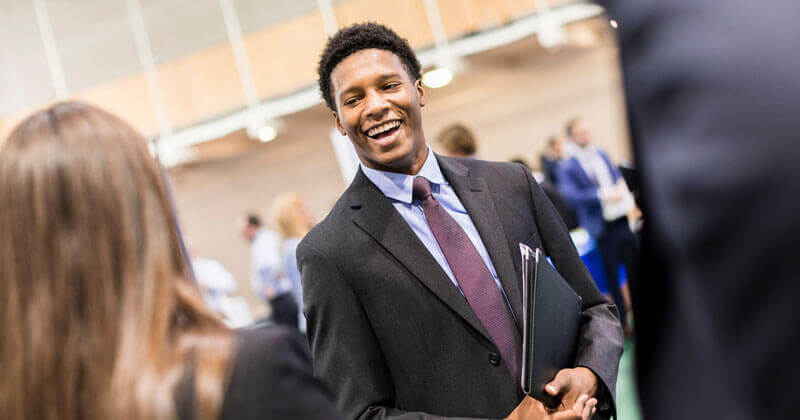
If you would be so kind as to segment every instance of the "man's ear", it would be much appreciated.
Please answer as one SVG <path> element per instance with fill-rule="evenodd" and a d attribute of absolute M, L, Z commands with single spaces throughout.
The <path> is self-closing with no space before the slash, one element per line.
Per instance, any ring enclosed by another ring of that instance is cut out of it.
<path fill-rule="evenodd" d="M 421 79 L 417 79 L 415 83 L 415 87 L 417 91 L 419 98 L 420 106 L 423 107 L 425 106 L 426 100 L 425 94 L 425 90 L 422 84 Z"/>
<path fill-rule="evenodd" d="M 342 136 L 346 136 L 347 134 L 336 112 L 332 110 L 332 115 L 334 118 L 337 129 Z"/>

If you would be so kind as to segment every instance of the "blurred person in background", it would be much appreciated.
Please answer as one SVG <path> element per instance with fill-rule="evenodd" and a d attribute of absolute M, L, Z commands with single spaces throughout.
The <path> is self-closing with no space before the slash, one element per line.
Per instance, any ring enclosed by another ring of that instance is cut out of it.
<path fill-rule="evenodd" d="M 559 135 L 553 135 L 548 138 L 546 146 L 540 156 L 540 163 L 546 179 L 552 186 L 558 186 L 558 167 L 562 161 L 566 156 L 564 148 L 564 139 Z"/>
<path fill-rule="evenodd" d="M 292 283 L 292 292 L 298 307 L 299 326 L 301 333 L 306 331 L 306 321 L 303 313 L 302 301 L 303 297 L 300 273 L 297 266 L 296 253 L 297 246 L 302 239 L 314 225 L 314 220 L 300 196 L 296 194 L 291 193 L 281 195 L 275 199 L 272 205 L 272 212 L 281 242 L 281 252 L 282 272 Z"/>
<path fill-rule="evenodd" d="M 800 84 L 800 3 L 794 0 L 708 2 L 689 0 L 654 1 L 608 0 L 602 2 L 617 21 L 627 106 L 636 164 L 639 171 L 645 217 L 642 266 L 647 282 L 632 288 L 637 328 L 636 342 L 637 372 L 644 418 L 651 420 L 682 419 L 725 419 L 738 420 L 798 418 L 797 395 L 800 366 L 796 360 L 800 346 L 800 259 L 798 253 L 800 238 Z"/>
<path fill-rule="evenodd" d="M 437 137 L 438 145 L 439 145 L 443 156 L 470 158 L 475 156 L 478 148 L 476 139 L 471 130 L 461 124 L 452 124 L 441 131 Z"/>
<path fill-rule="evenodd" d="M 384 25 L 365 23 L 343 28 L 328 40 L 318 65 L 320 91 L 341 134 L 349 136 L 361 163 L 353 181 L 324 220 L 315 226 L 298 245 L 297 254 L 304 290 L 304 305 L 316 371 L 337 395 L 338 406 L 347 418 L 377 419 L 390 418 L 436 419 L 446 417 L 533 419 L 587 419 L 595 409 L 604 419 L 615 412 L 615 388 L 623 334 L 613 306 L 599 293 L 552 206 L 527 169 L 514 164 L 437 156 L 426 143 L 421 112 L 426 100 L 417 57 L 406 41 Z M 582 297 L 581 323 L 575 365 L 559 370 L 543 390 L 561 402 L 552 412 L 520 390 L 521 338 L 522 300 L 519 266 L 519 242 L 546 249 L 561 274 Z"/>
<path fill-rule="evenodd" d="M 567 204 L 559 191 L 551 182 L 546 179 L 536 179 L 545 194 L 552 203 L 561 217 L 567 229 L 571 231 L 579 226 L 573 210 Z M 514 157 L 510 162 L 520 164 L 533 174 L 534 178 L 537 178 L 536 173 L 532 171 L 525 160 L 520 157 Z"/>
<path fill-rule="evenodd" d="M 275 323 L 298 328 L 299 324 L 297 312 L 298 308 L 293 293 L 293 288 L 291 282 L 284 273 L 281 258 L 281 240 L 277 234 L 262 226 L 261 218 L 254 213 L 247 213 L 239 217 L 236 222 L 236 226 L 242 238 L 250 244 L 251 285 L 256 293 L 270 305 L 270 319 Z"/>
<path fill-rule="evenodd" d="M 629 306 L 619 283 L 619 264 L 624 262 L 629 282 L 635 281 L 638 253 L 636 239 L 629 226 L 627 214 L 635 209 L 633 198 L 627 188 L 620 172 L 611 162 L 606 152 L 594 146 L 591 133 L 581 118 L 570 119 L 565 128 L 566 133 L 575 146 L 574 155 L 560 164 L 558 168 L 559 191 L 576 213 L 579 224 L 586 229 L 597 242 L 602 258 L 609 289 L 611 296 L 619 311 L 623 328 L 628 329 L 627 314 Z"/>
<path fill-rule="evenodd" d="M 33 114 L 15 128 L 0 149 L 0 326 L 3 332 L 0 349 L 0 417 L 7 419 L 176 419 L 336 418 L 328 391 L 316 380 L 299 334 L 277 327 L 231 332 L 205 304 L 184 257 L 161 169 L 150 155 L 145 139 L 119 118 L 90 105 L 67 101 Z"/>
<path fill-rule="evenodd" d="M 223 318 L 223 320 L 229 327 L 236 328 L 252 324 L 253 320 L 249 307 L 243 297 L 235 296 L 238 286 L 234 277 L 219 261 L 209 258 L 200 257 L 191 238 L 186 238 L 186 243 L 191 260 L 191 264 L 194 276 L 209 307 Z"/>

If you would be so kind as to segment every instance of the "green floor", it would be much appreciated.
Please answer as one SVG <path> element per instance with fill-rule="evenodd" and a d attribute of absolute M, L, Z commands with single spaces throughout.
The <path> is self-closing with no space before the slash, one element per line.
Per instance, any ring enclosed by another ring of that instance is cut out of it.
<path fill-rule="evenodd" d="M 617 394 L 618 420 L 641 420 L 641 417 L 635 384 L 634 365 L 634 348 L 632 338 L 625 339 L 624 352 L 620 364 L 617 386 Z"/>

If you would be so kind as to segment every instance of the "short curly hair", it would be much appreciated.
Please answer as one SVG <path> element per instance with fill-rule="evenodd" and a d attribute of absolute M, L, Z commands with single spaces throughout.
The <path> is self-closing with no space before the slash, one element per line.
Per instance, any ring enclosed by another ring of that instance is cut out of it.
<path fill-rule="evenodd" d="M 329 38 L 320 58 L 317 69 L 319 89 L 323 98 L 330 109 L 336 112 L 336 106 L 331 90 L 330 74 L 340 62 L 355 52 L 366 49 L 380 49 L 389 51 L 399 57 L 411 79 L 416 80 L 421 78 L 421 67 L 415 53 L 408 42 L 388 27 L 374 22 L 367 22 L 340 29 L 336 34 Z"/>

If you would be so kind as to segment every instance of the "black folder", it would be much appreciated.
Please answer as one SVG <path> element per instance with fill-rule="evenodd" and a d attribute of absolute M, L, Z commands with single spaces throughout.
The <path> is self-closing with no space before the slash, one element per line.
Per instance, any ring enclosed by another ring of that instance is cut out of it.
<path fill-rule="evenodd" d="M 553 407 L 560 401 L 546 393 L 544 388 L 555 376 L 559 370 L 574 367 L 577 349 L 581 308 L 581 298 L 561 276 L 545 257 L 540 249 L 532 249 L 524 244 L 520 244 L 522 257 L 523 309 L 523 349 L 521 385 L 524 392 L 547 405 Z"/>

